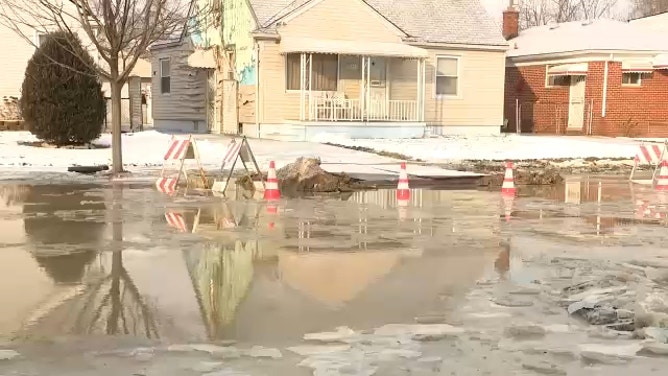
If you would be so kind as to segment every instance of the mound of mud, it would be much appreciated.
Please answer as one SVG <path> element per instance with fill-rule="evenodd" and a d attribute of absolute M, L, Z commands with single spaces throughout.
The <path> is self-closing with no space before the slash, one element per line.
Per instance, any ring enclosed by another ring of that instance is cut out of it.
<path fill-rule="evenodd" d="M 338 174 L 333 174 L 322 169 L 320 158 L 308 158 L 300 157 L 296 161 L 285 166 L 277 170 L 277 177 L 280 190 L 282 194 L 290 196 L 303 192 L 331 193 L 336 192 L 352 192 L 352 191 L 372 188 L 359 180 L 352 178 L 344 173 Z M 251 188 L 252 184 L 247 176 L 238 180 L 242 186 Z M 266 179 L 266 173 L 263 173 L 263 178 Z M 257 179 L 254 175 L 253 180 Z"/>
<path fill-rule="evenodd" d="M 516 185 L 552 185 L 564 183 L 564 179 L 557 169 L 551 168 L 546 168 L 544 169 L 529 170 L 525 169 L 517 169 L 513 171 L 514 181 Z M 494 187 L 498 187 L 502 185 L 505 172 L 505 168 L 501 171 L 489 171 L 490 175 L 482 178 L 480 184 L 483 186 Z"/>

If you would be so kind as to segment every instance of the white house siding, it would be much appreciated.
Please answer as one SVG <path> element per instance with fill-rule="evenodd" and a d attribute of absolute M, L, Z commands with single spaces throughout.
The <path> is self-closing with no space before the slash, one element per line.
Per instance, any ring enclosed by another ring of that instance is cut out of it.
<path fill-rule="evenodd" d="M 206 133 L 210 130 L 207 124 L 206 107 L 207 71 L 203 69 L 196 69 L 188 66 L 187 61 L 188 57 L 194 50 L 188 41 L 178 45 L 154 49 L 151 53 L 152 81 L 152 115 L 155 129 L 196 133 Z M 170 61 L 171 93 L 161 94 L 160 60 L 167 57 Z"/>

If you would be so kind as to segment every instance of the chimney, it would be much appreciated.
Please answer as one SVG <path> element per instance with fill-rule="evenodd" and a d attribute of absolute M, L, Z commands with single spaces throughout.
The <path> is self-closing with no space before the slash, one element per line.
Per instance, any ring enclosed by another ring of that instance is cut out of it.
<path fill-rule="evenodd" d="M 507 40 L 517 37 L 519 34 L 519 10 L 516 4 L 516 0 L 509 0 L 509 5 L 507 9 L 503 11 L 503 16 L 502 33 L 503 37 Z"/>

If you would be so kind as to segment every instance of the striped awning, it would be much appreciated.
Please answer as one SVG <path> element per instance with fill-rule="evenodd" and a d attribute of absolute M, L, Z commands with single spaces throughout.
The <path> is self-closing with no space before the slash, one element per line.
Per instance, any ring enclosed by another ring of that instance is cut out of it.
<path fill-rule="evenodd" d="M 651 73 L 654 69 L 651 61 L 635 60 L 637 61 L 622 61 L 622 73 Z"/>
<path fill-rule="evenodd" d="M 334 40 L 314 38 L 282 37 L 280 43 L 280 50 L 282 54 L 293 53 L 315 53 L 336 54 L 362 56 L 379 56 L 392 57 L 415 58 L 425 58 L 429 55 L 425 49 L 420 48 L 401 43 L 357 41 Z"/>
<path fill-rule="evenodd" d="M 582 75 L 586 75 L 588 70 L 588 63 L 579 63 L 577 64 L 565 64 L 552 66 L 548 68 L 548 75 L 555 76 L 561 76 Z"/>
<path fill-rule="evenodd" d="M 213 49 L 201 50 L 203 49 L 198 49 L 188 56 L 187 61 L 188 66 L 195 68 L 214 69 L 216 68 L 216 64 Z"/>
<path fill-rule="evenodd" d="M 654 69 L 668 69 L 668 54 L 658 54 L 653 60 L 652 64 Z"/>

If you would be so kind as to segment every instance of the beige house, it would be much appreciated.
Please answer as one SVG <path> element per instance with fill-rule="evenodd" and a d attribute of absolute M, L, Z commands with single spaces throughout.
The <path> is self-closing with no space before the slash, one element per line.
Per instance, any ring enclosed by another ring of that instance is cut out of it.
<path fill-rule="evenodd" d="M 503 121 L 503 102 L 506 41 L 502 38 L 500 26 L 486 12 L 478 0 L 447 2 L 435 0 L 221 0 L 226 11 L 223 32 L 202 26 L 203 31 L 186 34 L 175 44 L 153 48 L 154 88 L 169 70 L 171 84 L 169 93 L 156 92 L 154 96 L 154 117 L 157 128 L 247 135 L 253 137 L 293 140 L 312 140 L 326 138 L 328 134 L 343 134 L 355 138 L 413 138 L 433 134 L 498 134 Z M 222 45 L 227 62 L 217 64 L 212 51 Z M 223 42 L 216 42 L 215 34 L 222 34 Z"/>
<path fill-rule="evenodd" d="M 0 60 L 0 121 L 4 120 L 4 114 L 15 114 L 15 110 L 2 108 L 6 106 L 15 106 L 16 100 L 3 101 L 2 98 L 20 98 L 22 85 L 27 64 L 46 34 L 27 27 L 20 31 L 31 40 L 27 40 L 8 27 L 0 24 L 0 39 L 2 43 L 3 56 Z M 151 74 L 150 63 L 143 59 L 138 61 L 133 73 L 133 78 L 123 87 L 122 112 L 122 122 L 125 127 L 141 124 L 148 125 L 152 124 L 150 96 L 150 88 Z M 104 62 L 98 55 L 91 42 L 82 31 L 79 36 L 85 48 L 89 50 L 94 60 L 99 64 Z M 103 90 L 107 98 L 111 96 L 108 83 L 102 82 Z M 107 119 L 110 124 L 110 99 L 108 99 L 109 112 Z M 131 101 L 131 92 L 136 93 Z"/>

